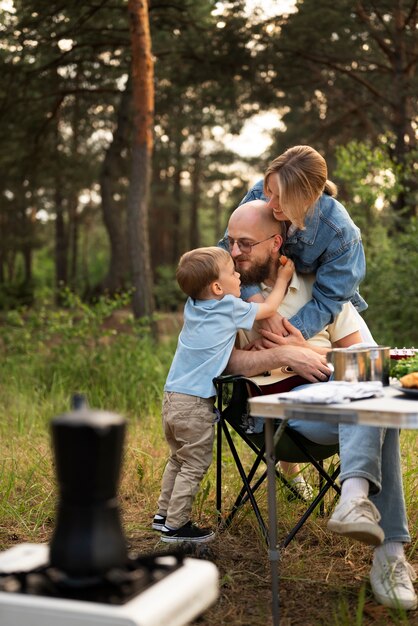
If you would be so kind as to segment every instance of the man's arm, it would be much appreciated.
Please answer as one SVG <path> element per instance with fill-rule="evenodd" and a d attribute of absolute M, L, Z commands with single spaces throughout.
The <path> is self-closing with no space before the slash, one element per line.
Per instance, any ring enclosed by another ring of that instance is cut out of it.
<path fill-rule="evenodd" d="M 280 346 L 270 349 L 258 351 L 247 351 L 234 348 L 228 363 L 225 373 L 230 374 L 240 374 L 246 376 L 255 376 L 263 372 L 272 370 L 284 366 L 288 366 L 292 368 L 294 372 L 310 382 L 322 382 L 327 379 L 331 375 L 331 371 L 327 366 L 325 356 L 318 354 L 309 348 L 294 346 Z"/>

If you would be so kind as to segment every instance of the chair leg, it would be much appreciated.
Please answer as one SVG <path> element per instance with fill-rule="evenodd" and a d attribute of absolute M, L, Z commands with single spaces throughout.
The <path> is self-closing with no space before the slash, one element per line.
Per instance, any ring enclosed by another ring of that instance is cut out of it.
<path fill-rule="evenodd" d="M 222 433 L 221 418 L 218 419 L 217 426 L 217 440 L 216 463 L 216 503 L 217 519 L 218 527 L 221 523 L 222 515 Z M 217 407 L 220 416 L 222 412 L 222 384 L 219 384 L 217 391 Z"/>
<path fill-rule="evenodd" d="M 324 516 L 325 512 L 325 507 L 324 500 L 322 499 L 319 506 L 319 511 L 321 516 Z M 320 472 L 319 475 L 319 492 L 321 492 L 323 488 L 324 484 L 324 480 L 323 476 Z M 322 468 L 323 470 L 324 468 L 323 461 L 318 462 Z"/>
<path fill-rule="evenodd" d="M 225 527 L 229 527 L 233 520 L 238 510 L 248 502 L 249 498 L 247 490 L 244 485 L 236 499 L 236 500 L 223 524 Z M 295 500 L 299 500 L 304 503 L 307 503 L 307 500 L 297 492 L 297 491 L 283 475 L 280 471 L 276 469 L 276 477 L 287 489 L 293 495 Z M 265 461 L 264 457 L 258 456 L 247 476 L 248 483 L 251 483 L 256 470 L 259 466 L 261 461 Z M 266 470 L 251 487 L 252 493 L 254 494 L 265 480 L 267 475 Z"/>
<path fill-rule="evenodd" d="M 226 424 L 222 420 L 222 425 L 225 437 L 228 443 L 240 476 L 249 498 L 260 528 L 268 546 L 268 532 L 264 521 L 250 485 L 247 479 L 247 477 L 237 452 L 230 433 Z"/>
<path fill-rule="evenodd" d="M 230 512 L 224 522 L 224 527 L 229 527 L 236 513 L 249 499 L 248 490 L 244 483 L 240 492 L 237 497 L 233 506 L 232 507 Z M 250 472 L 246 476 L 246 481 L 248 484 L 250 486 L 256 472 L 262 460 L 263 460 L 261 455 L 259 455 L 252 465 Z M 254 495 L 256 491 L 265 478 L 266 474 L 265 472 L 262 477 L 250 488 Z"/>
<path fill-rule="evenodd" d="M 217 427 L 217 441 L 216 464 L 216 502 L 217 520 L 219 526 L 222 518 L 222 427 L 220 422 L 218 422 Z"/>

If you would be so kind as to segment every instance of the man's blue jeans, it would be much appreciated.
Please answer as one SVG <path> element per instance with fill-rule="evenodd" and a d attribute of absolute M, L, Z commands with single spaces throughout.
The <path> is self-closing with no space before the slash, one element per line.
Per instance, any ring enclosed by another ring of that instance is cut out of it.
<path fill-rule="evenodd" d="M 340 424 L 330 424 L 322 422 L 312 422 L 290 419 L 289 426 L 310 440 L 321 444 L 331 444 L 339 442 L 341 467 L 340 481 L 355 477 L 367 478 L 370 485 L 370 498 L 381 514 L 381 520 L 380 525 L 385 534 L 385 541 L 410 542 L 403 488 L 400 453 L 399 430 L 394 428 L 381 428 L 377 427 Z"/>

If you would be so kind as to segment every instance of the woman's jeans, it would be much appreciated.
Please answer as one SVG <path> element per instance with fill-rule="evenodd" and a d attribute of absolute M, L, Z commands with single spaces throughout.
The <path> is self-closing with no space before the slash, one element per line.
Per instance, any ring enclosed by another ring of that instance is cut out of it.
<path fill-rule="evenodd" d="M 339 442 L 341 467 L 340 481 L 355 477 L 367 478 L 370 485 L 370 498 L 378 509 L 381 515 L 380 525 L 385 534 L 385 541 L 410 542 L 403 489 L 400 453 L 399 430 L 395 428 L 381 428 L 377 427 L 340 424 L 330 424 L 322 422 L 311 422 L 290 419 L 289 426 L 310 440 L 318 443 L 331 444 Z"/>

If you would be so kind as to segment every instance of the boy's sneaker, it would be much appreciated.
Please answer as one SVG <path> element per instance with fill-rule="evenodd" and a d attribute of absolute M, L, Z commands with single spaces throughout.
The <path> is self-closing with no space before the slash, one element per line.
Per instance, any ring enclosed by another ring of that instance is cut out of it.
<path fill-rule="evenodd" d="M 181 543 L 185 542 L 200 543 L 205 543 L 211 541 L 215 538 L 215 533 L 208 528 L 200 528 L 190 521 L 178 529 L 170 529 L 165 526 L 162 527 L 161 532 L 161 541 L 169 543 Z"/>
<path fill-rule="evenodd" d="M 417 575 L 412 566 L 408 563 L 404 557 L 389 557 L 382 563 L 374 561 L 370 574 L 370 580 L 373 593 L 376 600 L 381 604 L 396 609 L 413 610 L 417 608 L 418 600 L 412 583 L 417 579 Z"/>
<path fill-rule="evenodd" d="M 341 501 L 337 506 L 327 525 L 330 530 L 344 536 L 352 538 L 370 545 L 378 546 L 382 544 L 384 539 L 384 533 L 378 523 L 380 520 L 380 515 L 377 509 L 371 501 L 366 497 L 361 496 L 347 501 Z"/>
<path fill-rule="evenodd" d="M 152 525 L 152 529 L 155 530 L 161 531 L 165 524 L 166 518 L 167 517 L 156 514 L 153 519 Z"/>

